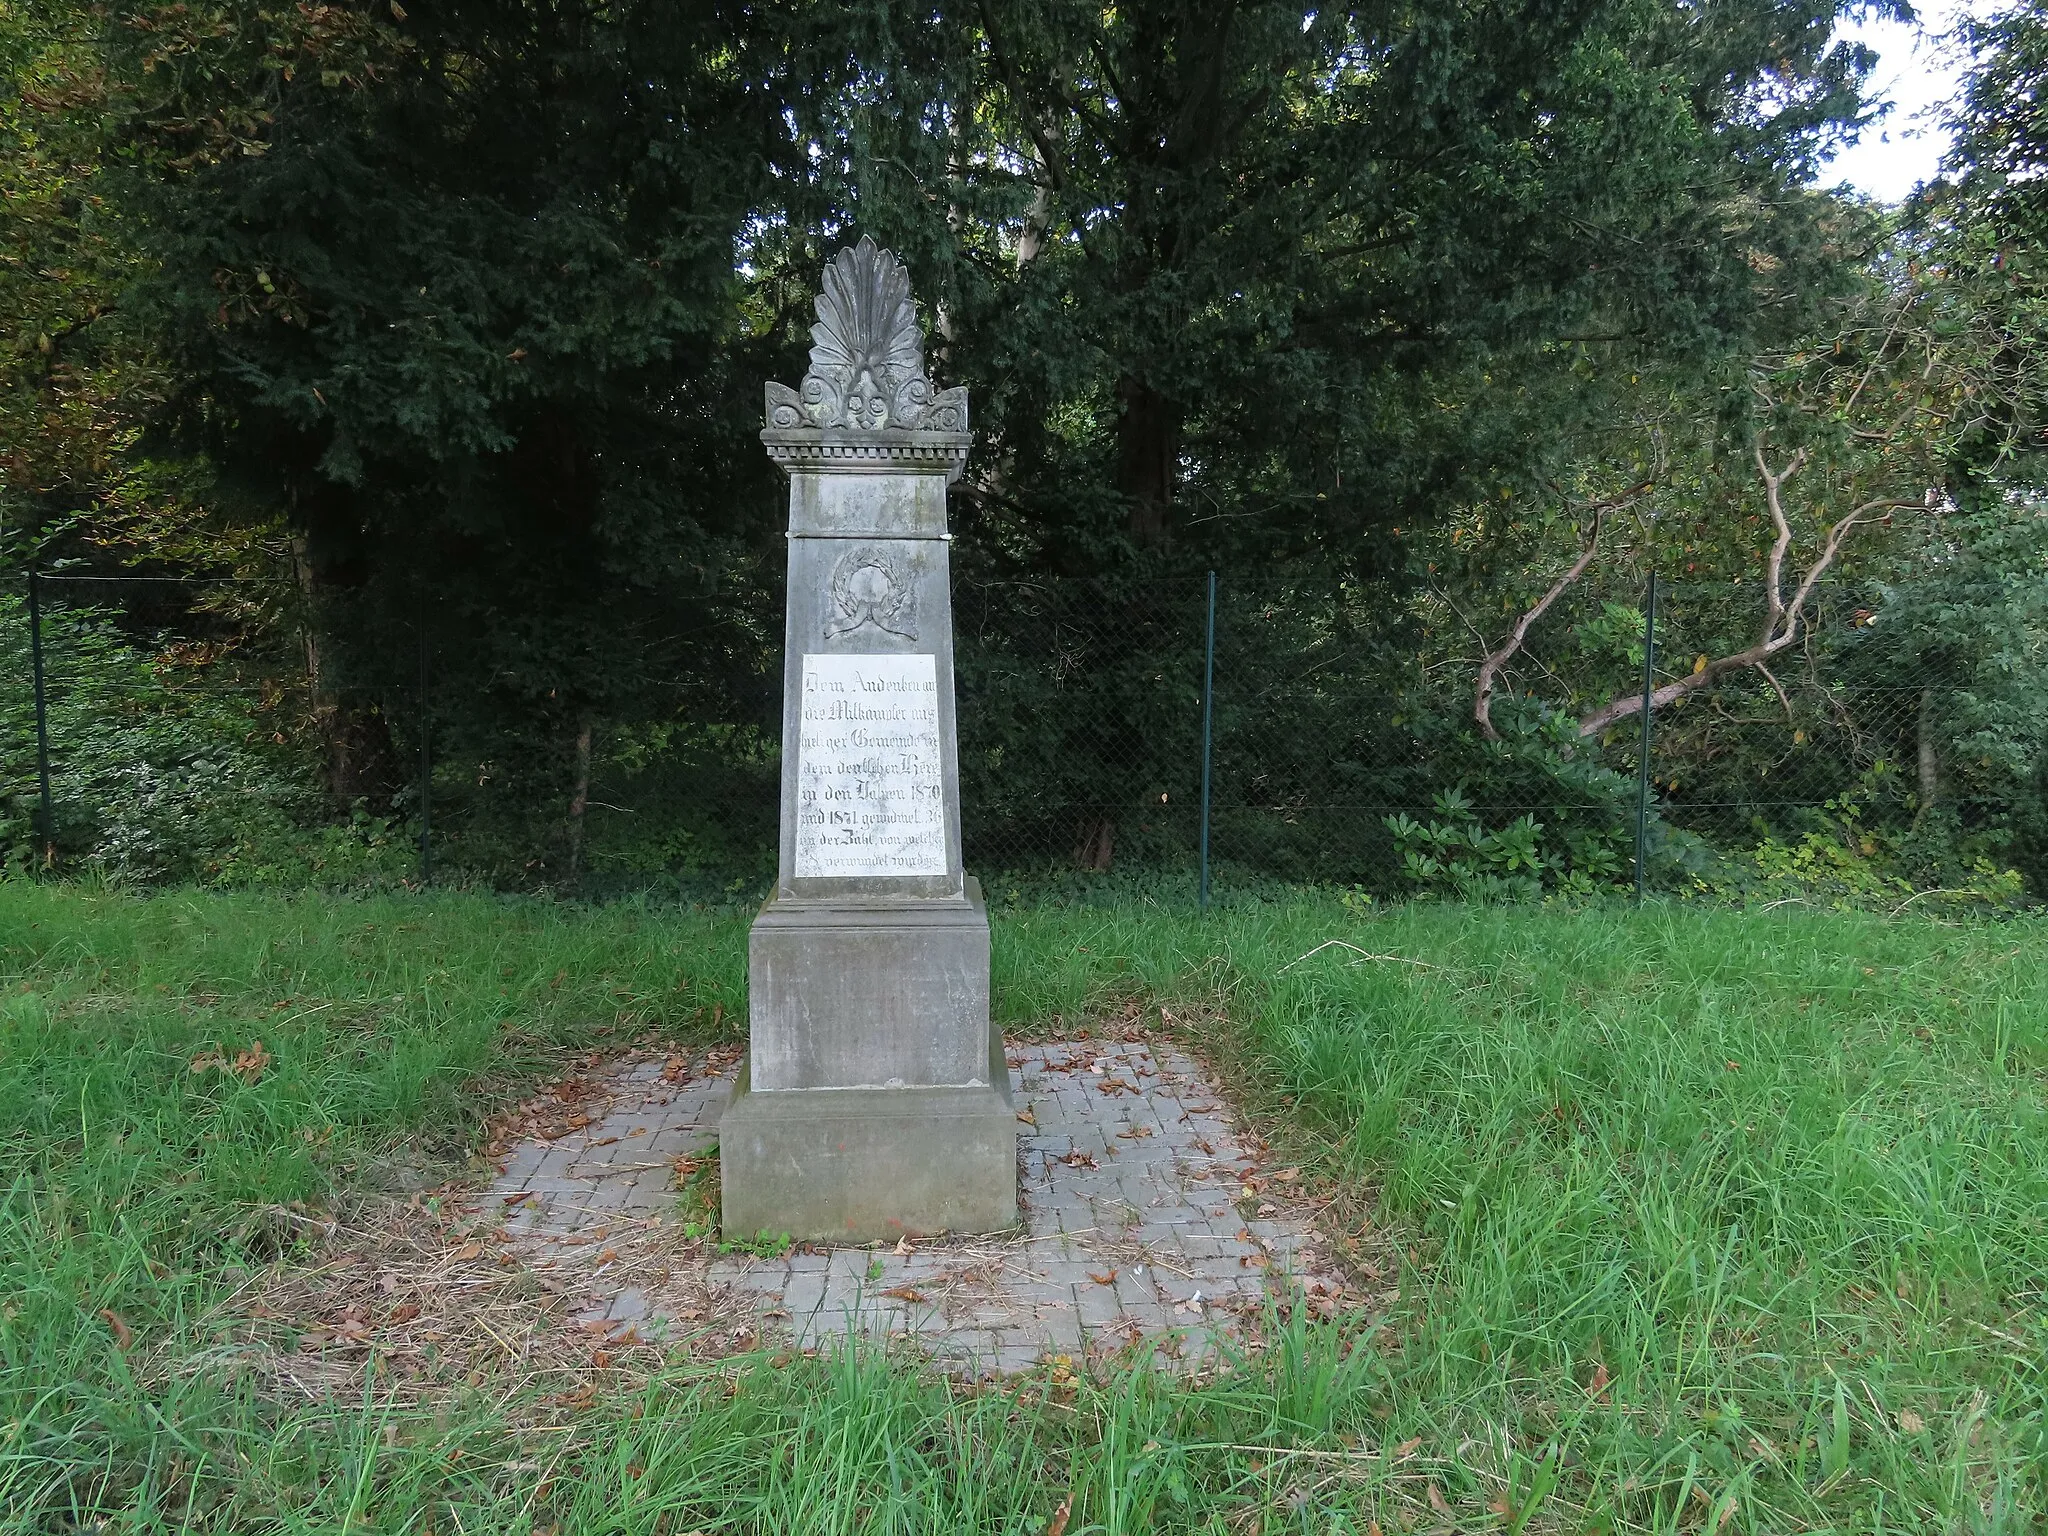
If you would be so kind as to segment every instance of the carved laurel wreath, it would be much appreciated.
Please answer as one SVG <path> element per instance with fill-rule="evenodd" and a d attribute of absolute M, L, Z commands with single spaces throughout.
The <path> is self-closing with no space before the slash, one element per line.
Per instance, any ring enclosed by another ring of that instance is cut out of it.
<path fill-rule="evenodd" d="M 925 372 L 922 343 L 906 270 L 896 257 L 864 236 L 855 248 L 843 249 L 826 267 L 816 309 L 809 369 L 798 391 L 772 382 L 766 387 L 770 428 L 847 428 L 873 431 L 885 428 L 966 431 L 967 401 L 964 387 L 935 392 Z"/>
<path fill-rule="evenodd" d="M 835 614 L 824 625 L 824 637 L 829 640 L 850 634 L 869 624 L 882 631 L 913 642 L 918 638 L 914 610 L 915 589 L 899 559 L 888 551 L 869 546 L 858 546 L 840 558 L 834 569 L 829 587 Z"/>

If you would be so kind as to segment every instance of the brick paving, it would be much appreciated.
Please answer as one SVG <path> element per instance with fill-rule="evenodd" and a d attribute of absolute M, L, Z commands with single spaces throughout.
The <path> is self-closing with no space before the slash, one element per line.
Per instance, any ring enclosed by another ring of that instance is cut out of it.
<path fill-rule="evenodd" d="M 1224 1102 L 1191 1058 L 1171 1045 L 1083 1040 L 1012 1048 L 1009 1056 L 1019 1116 L 1021 1230 L 990 1236 L 945 1237 L 893 1247 L 804 1247 L 774 1258 L 720 1253 L 692 1229 L 676 1187 L 677 1167 L 709 1152 L 730 1081 L 730 1059 L 632 1059 L 581 1083 L 583 1113 L 509 1147 L 482 1209 L 500 1212 L 510 1251 L 577 1297 L 582 1325 L 599 1329 L 718 1328 L 815 1349 L 851 1332 L 913 1343 L 946 1364 L 972 1372 L 1021 1370 L 1049 1355 L 1109 1354 L 1151 1340 L 1170 1355 L 1203 1356 L 1261 1312 L 1272 1279 L 1288 1273 L 1327 1293 L 1313 1223 L 1257 1171 L 1260 1147 L 1234 1128 Z"/>

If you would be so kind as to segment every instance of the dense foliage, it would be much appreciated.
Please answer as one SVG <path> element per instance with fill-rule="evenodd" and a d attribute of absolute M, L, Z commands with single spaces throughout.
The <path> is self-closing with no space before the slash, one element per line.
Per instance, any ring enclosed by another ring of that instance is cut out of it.
<path fill-rule="evenodd" d="M 9 442 L 0 559 L 74 573 L 235 577 L 236 601 L 128 600 L 109 622 L 195 687 L 268 666 L 292 782 L 318 781 L 330 824 L 419 818 L 424 736 L 447 859 L 491 880 L 558 885 L 757 877 L 772 784 L 780 614 L 780 492 L 754 437 L 761 381 L 799 375 L 819 265 L 856 231 L 900 250 L 927 312 L 935 372 L 971 388 L 978 441 L 955 498 L 963 600 L 963 751 L 985 860 L 1173 864 L 1185 854 L 1198 648 L 1200 572 L 1218 568 L 1245 610 L 1223 633 L 1219 851 L 1260 874 L 1408 888 L 1549 889 L 1609 882 L 1628 835 L 1647 572 L 1682 581 L 1656 680 L 1663 813 L 1709 843 L 1654 831 L 1665 880 L 1727 880 L 1707 855 L 1808 839 L 1884 849 L 1885 878 L 1949 884 L 2044 858 L 2042 728 L 2024 688 L 2048 641 L 2041 601 L 2038 128 L 2024 111 L 2044 54 L 2035 7 L 1981 23 L 1952 176 L 1900 211 L 1814 188 L 1825 151 L 1866 119 L 1867 54 L 1834 41 L 1836 0 L 1591 1 L 1530 6 L 993 0 L 975 5 L 371 3 L 296 6 L 36 0 L 6 12 L 5 425 Z"/>

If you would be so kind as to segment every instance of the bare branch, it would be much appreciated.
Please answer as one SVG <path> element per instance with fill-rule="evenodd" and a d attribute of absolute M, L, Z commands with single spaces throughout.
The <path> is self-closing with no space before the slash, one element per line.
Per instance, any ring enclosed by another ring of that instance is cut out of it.
<path fill-rule="evenodd" d="M 1783 563 L 1792 543 L 1792 532 L 1783 510 L 1781 488 L 1805 463 L 1808 451 L 1803 448 L 1795 452 L 1782 471 L 1775 474 L 1769 468 L 1760 443 L 1753 448 L 1754 459 L 1765 486 L 1767 506 L 1776 534 L 1766 565 L 1766 586 L 1767 612 L 1765 631 L 1767 637 L 1774 632 L 1784 611 L 1782 592 Z"/>
<path fill-rule="evenodd" d="M 1769 614 L 1761 639 L 1743 650 L 1709 661 L 1688 675 L 1653 690 L 1648 701 L 1653 711 L 1712 685 L 1723 675 L 1747 668 L 1760 668 L 1792 644 L 1800 632 L 1805 606 L 1821 578 L 1836 560 L 1848 533 L 1880 512 L 1920 506 L 1917 502 L 1884 499 L 1869 501 L 1852 510 L 1828 529 L 1820 551 L 1787 604 L 1779 596 L 1783 553 L 1790 534 L 1776 505 L 1775 486 L 1767 469 L 1764 473 L 1782 536 L 1774 550 L 1770 589 L 1767 595 Z M 1596 735 L 1615 723 L 1640 713 L 1644 702 L 1639 693 L 1619 696 L 1581 719 L 1578 729 L 1580 738 Z M 1803 460 L 1798 457 L 1774 482 L 1780 485 Z"/>
<path fill-rule="evenodd" d="M 1771 687 L 1778 698 L 1789 723 L 1794 716 L 1788 693 L 1765 664 L 1759 662 L 1756 669 Z"/>
<path fill-rule="evenodd" d="M 1485 738 L 1493 741 L 1500 737 L 1490 718 L 1493 689 L 1498 672 L 1519 652 L 1532 625 L 1542 617 L 1561 595 L 1583 575 L 1596 554 L 1607 514 L 1648 491 L 1655 482 L 1647 479 L 1617 495 L 1592 504 L 1593 524 L 1586 544 L 1574 563 L 1553 583 L 1540 599 L 1519 617 L 1502 646 L 1485 656 L 1477 675 L 1473 716 Z"/>

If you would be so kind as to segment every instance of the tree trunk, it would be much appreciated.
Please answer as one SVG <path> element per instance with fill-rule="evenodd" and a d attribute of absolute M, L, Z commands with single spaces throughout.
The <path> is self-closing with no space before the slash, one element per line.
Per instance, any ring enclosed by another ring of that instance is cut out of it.
<path fill-rule="evenodd" d="M 1932 688 L 1923 688 L 1920 692 L 1917 723 L 1917 755 L 1919 804 L 1915 819 L 1923 818 L 1935 805 L 1939 797 L 1939 768 L 1934 731 L 1934 694 Z"/>
<path fill-rule="evenodd" d="M 1113 851 L 1113 822 L 1105 817 L 1083 823 L 1075 850 L 1075 864 L 1078 869 L 1106 872 L 1112 867 Z"/>
<path fill-rule="evenodd" d="M 585 820 L 588 803 L 591 757 L 592 723 L 588 714 L 581 717 L 575 743 L 575 776 L 568 821 L 568 878 L 572 885 L 579 882 Z"/>
<path fill-rule="evenodd" d="M 330 685 L 318 631 L 318 600 L 324 585 L 308 552 L 308 540 L 301 535 L 292 541 L 294 570 L 308 614 L 302 631 L 313 727 L 322 741 L 325 784 L 336 806 L 347 812 L 361 801 L 377 812 L 389 812 L 399 779 L 395 750 L 387 718 L 376 706 L 347 701 Z"/>
<path fill-rule="evenodd" d="M 1048 183 L 1042 180 L 1035 188 L 1019 238 L 1015 263 L 1016 269 L 1021 272 L 1037 259 L 1042 249 L 1052 214 L 1051 191 Z"/>
<path fill-rule="evenodd" d="M 1156 389 L 1128 375 L 1117 386 L 1121 407 L 1118 423 L 1119 460 L 1116 485 L 1128 504 L 1128 530 L 1133 541 L 1142 546 L 1154 546 L 1164 539 L 1177 471 L 1179 408 Z"/>

